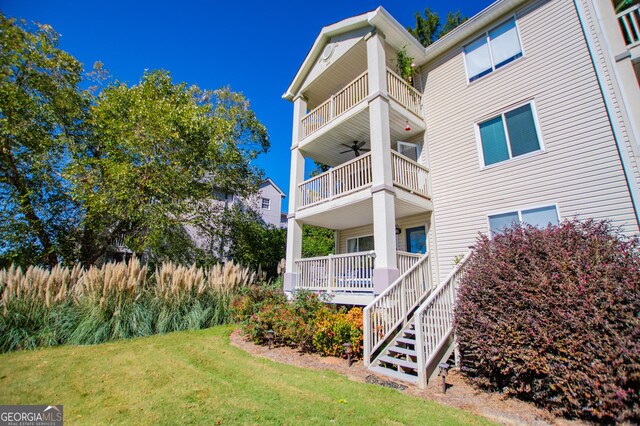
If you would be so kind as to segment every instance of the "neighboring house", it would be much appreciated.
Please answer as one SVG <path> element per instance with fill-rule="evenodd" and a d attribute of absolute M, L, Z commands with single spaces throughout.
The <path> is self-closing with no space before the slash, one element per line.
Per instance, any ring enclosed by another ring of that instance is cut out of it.
<path fill-rule="evenodd" d="M 294 102 L 294 111 L 285 290 L 307 289 L 331 294 L 335 303 L 368 305 L 365 311 L 365 362 L 374 370 L 401 379 L 424 384 L 438 362 L 452 353 L 451 310 L 460 269 L 453 267 L 469 250 L 480 233 L 495 233 L 517 221 L 542 226 L 570 217 L 606 219 L 630 234 L 639 233 L 640 171 L 640 15 L 635 0 L 618 7 L 607 0 L 498 0 L 425 50 L 383 7 L 323 28 L 283 98 Z M 302 224 L 310 224 L 336 230 L 336 254 L 325 258 L 301 258 Z M 416 73 L 409 83 L 395 73 L 397 51 L 403 49 L 414 59 Z M 305 181 L 305 157 L 331 166 L 331 170 Z"/>
<path fill-rule="evenodd" d="M 283 227 L 282 220 L 282 201 L 285 197 L 285 194 L 269 177 L 260 184 L 257 196 L 257 207 L 265 223 L 270 224 L 276 227 Z"/>

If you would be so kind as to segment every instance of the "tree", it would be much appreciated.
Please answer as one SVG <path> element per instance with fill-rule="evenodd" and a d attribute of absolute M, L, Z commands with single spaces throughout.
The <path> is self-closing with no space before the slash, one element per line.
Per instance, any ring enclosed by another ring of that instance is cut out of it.
<path fill-rule="evenodd" d="M 454 13 L 450 12 L 447 15 L 445 24 L 440 29 L 440 19 L 439 15 L 428 8 L 426 8 L 424 12 L 424 18 L 419 12 L 415 12 L 415 28 L 411 27 L 407 28 L 408 32 L 414 36 L 424 47 L 427 47 L 446 34 L 467 20 L 467 18 L 462 16 L 459 11 Z"/>
<path fill-rule="evenodd" d="M 211 222 L 214 218 L 202 216 L 208 211 L 197 208 L 200 201 L 210 199 L 215 191 L 246 194 L 256 189 L 261 176 L 258 170 L 251 166 L 251 160 L 270 147 L 265 127 L 258 121 L 244 96 L 225 88 L 211 92 L 173 82 L 168 71 L 145 72 L 139 84 L 131 87 L 116 83 L 111 84 L 100 94 L 91 108 L 88 121 L 93 133 L 85 143 L 76 147 L 71 176 L 75 195 L 84 208 L 83 241 L 80 259 L 84 264 L 92 264 L 102 255 L 109 242 L 120 235 L 124 236 L 126 245 L 136 252 L 155 253 L 159 260 L 189 254 L 190 238 L 184 231 L 183 224 L 192 223 L 196 226 Z"/>
<path fill-rule="evenodd" d="M 302 248 L 302 257 L 306 257 L 325 256 L 329 254 L 333 254 L 335 250 L 335 235 L 333 230 L 310 225 L 303 225 Z"/>
<path fill-rule="evenodd" d="M 69 197 L 67 182 L 61 174 L 69 160 L 69 146 L 83 134 L 82 123 L 87 104 L 86 95 L 78 89 L 82 71 L 82 65 L 70 55 L 58 48 L 59 35 L 48 25 L 39 25 L 31 32 L 25 23 L 0 15 L 0 201 L 0 255 L 4 262 L 39 263 L 53 266 L 72 249 L 79 208 Z"/>

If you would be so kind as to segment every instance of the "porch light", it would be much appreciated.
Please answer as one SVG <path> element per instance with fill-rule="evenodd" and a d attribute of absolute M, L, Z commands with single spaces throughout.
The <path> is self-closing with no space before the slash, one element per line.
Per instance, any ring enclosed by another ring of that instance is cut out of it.
<path fill-rule="evenodd" d="M 441 363 L 438 365 L 439 371 L 438 376 L 442 377 L 442 392 L 446 394 L 446 377 L 448 373 L 448 368 L 449 370 L 450 366 L 448 363 Z"/>
<path fill-rule="evenodd" d="M 345 354 L 347 355 L 348 365 L 350 367 L 352 363 L 352 354 L 353 352 L 351 343 L 347 343 L 349 342 L 343 344 L 343 345 L 345 349 Z"/>
<path fill-rule="evenodd" d="M 267 335 L 269 342 L 269 350 L 273 349 L 272 348 L 273 343 L 275 335 L 275 332 L 271 329 L 267 331 Z"/>
<path fill-rule="evenodd" d="M 400 235 L 402 232 L 401 228 L 396 224 L 395 227 L 395 235 Z"/>
<path fill-rule="evenodd" d="M 407 119 L 406 122 L 405 131 L 411 131 L 411 128 Z"/>

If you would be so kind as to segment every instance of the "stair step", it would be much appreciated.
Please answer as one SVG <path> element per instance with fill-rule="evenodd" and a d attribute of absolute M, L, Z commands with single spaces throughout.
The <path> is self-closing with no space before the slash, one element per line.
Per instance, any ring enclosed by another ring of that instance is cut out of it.
<path fill-rule="evenodd" d="M 409 344 L 414 346 L 414 348 L 416 343 L 415 339 L 405 338 L 406 337 L 403 337 L 396 339 L 397 344 L 398 343 Z"/>
<path fill-rule="evenodd" d="M 402 348 L 397 346 L 393 346 L 386 349 L 390 352 L 391 352 L 408 355 L 413 357 L 417 356 L 416 351 L 412 349 Z"/>
<path fill-rule="evenodd" d="M 418 378 L 414 375 L 408 374 L 387 368 L 380 366 L 370 366 L 369 370 L 382 375 L 398 380 L 414 384 L 417 383 Z"/>
<path fill-rule="evenodd" d="M 383 362 L 391 364 L 394 364 L 405 368 L 409 368 L 416 369 L 417 367 L 417 363 L 412 361 L 405 360 L 388 356 L 382 356 L 378 358 L 378 362 Z"/>
<path fill-rule="evenodd" d="M 416 333 L 415 330 L 411 329 L 406 329 L 402 331 L 403 333 L 415 336 Z"/>

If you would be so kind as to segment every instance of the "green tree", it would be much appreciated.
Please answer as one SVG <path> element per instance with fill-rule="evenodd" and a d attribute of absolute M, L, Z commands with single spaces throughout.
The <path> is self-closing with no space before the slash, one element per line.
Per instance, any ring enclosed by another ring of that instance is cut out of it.
<path fill-rule="evenodd" d="M 335 235 L 333 230 L 310 225 L 303 225 L 302 248 L 302 257 L 306 257 L 325 256 L 329 254 L 333 254 L 335 250 Z"/>
<path fill-rule="evenodd" d="M 78 207 L 69 197 L 67 182 L 62 176 L 64 168 L 70 159 L 68 146 L 83 134 L 82 124 L 88 101 L 78 87 L 82 73 L 82 65 L 70 55 L 58 48 L 59 35 L 48 25 L 37 25 L 32 31 L 24 21 L 18 22 L 0 14 L 0 202 L 0 262 L 39 263 L 52 266 L 73 249 L 74 230 L 77 223 Z"/>
<path fill-rule="evenodd" d="M 210 200 L 214 191 L 244 194 L 254 191 L 261 177 L 250 161 L 270 147 L 266 129 L 257 119 L 243 95 L 225 88 L 211 92 L 181 83 L 176 85 L 167 71 L 146 72 L 138 85 L 130 87 L 120 83 L 110 84 L 97 98 L 90 111 L 88 122 L 93 132 L 84 145 L 77 145 L 71 176 L 75 196 L 81 202 L 85 212 L 81 261 L 90 265 L 103 255 L 108 242 L 121 235 L 125 238 L 126 245 L 138 253 L 147 252 L 161 260 L 185 256 L 190 257 L 190 237 L 184 231 L 183 224 L 192 223 L 196 226 L 213 222 L 214 217 L 202 217 L 206 213 L 198 205 L 204 200 Z"/>
<path fill-rule="evenodd" d="M 430 45 L 468 19 L 465 17 L 461 16 L 460 12 L 448 12 L 445 23 L 440 29 L 440 18 L 438 14 L 426 8 L 424 12 L 424 16 L 419 12 L 415 12 L 415 27 L 408 27 L 407 30 L 411 34 L 425 47 Z"/>

